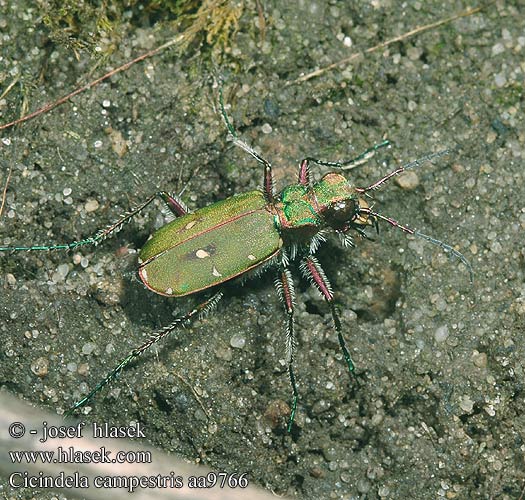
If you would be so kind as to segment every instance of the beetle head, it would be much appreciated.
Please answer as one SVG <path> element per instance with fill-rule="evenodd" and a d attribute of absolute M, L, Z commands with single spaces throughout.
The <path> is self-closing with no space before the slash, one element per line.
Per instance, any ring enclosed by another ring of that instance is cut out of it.
<path fill-rule="evenodd" d="M 325 214 L 325 220 L 332 228 L 339 231 L 346 232 L 351 229 L 364 230 L 366 226 L 377 226 L 377 219 L 370 214 L 370 207 L 366 199 L 355 195 L 344 199 L 336 201 L 330 205 Z"/>

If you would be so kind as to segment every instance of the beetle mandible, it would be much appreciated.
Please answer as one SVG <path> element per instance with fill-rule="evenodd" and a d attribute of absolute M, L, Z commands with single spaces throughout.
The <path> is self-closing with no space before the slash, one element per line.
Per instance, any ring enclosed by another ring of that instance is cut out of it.
<path fill-rule="evenodd" d="M 287 430 L 291 431 L 297 409 L 298 395 L 294 370 L 294 354 L 296 343 L 294 320 L 295 293 L 290 264 L 298 259 L 301 272 L 317 289 L 329 305 L 335 330 L 349 373 L 353 375 L 355 368 L 345 341 L 330 283 L 314 253 L 325 239 L 323 233 L 328 230 L 335 231 L 345 246 L 353 246 L 350 231 L 366 238 L 365 229 L 384 221 L 406 233 L 422 238 L 461 260 L 468 269 L 472 282 L 472 269 L 467 259 L 459 252 L 446 243 L 408 227 L 374 210 L 367 201 L 370 192 L 379 188 L 396 175 L 448 154 L 449 150 L 432 153 L 397 168 L 367 187 L 355 187 L 339 172 L 329 172 L 317 181 L 311 181 L 309 168 L 311 163 L 343 171 L 366 160 L 379 149 L 390 144 L 386 140 L 370 148 L 354 159 L 343 161 L 324 161 L 310 157 L 303 159 L 300 164 L 297 183 L 286 186 L 279 194 L 275 194 L 271 164 L 239 138 L 226 113 L 221 92 L 219 99 L 221 114 L 233 143 L 253 157 L 264 168 L 263 189 L 235 195 L 191 213 L 179 197 L 163 191 L 153 194 L 141 204 L 123 215 L 119 220 L 89 238 L 68 243 L 37 246 L 0 247 L 0 251 L 69 250 L 88 245 L 96 245 L 109 236 L 118 232 L 124 224 L 141 212 L 157 198 L 161 199 L 175 219 L 158 229 L 140 250 L 138 274 L 145 286 L 155 293 L 170 297 L 181 297 L 214 288 L 213 294 L 165 327 L 151 334 L 143 344 L 134 349 L 84 397 L 74 404 L 66 414 L 84 406 L 105 386 L 117 377 L 126 366 L 155 344 L 181 326 L 209 312 L 223 296 L 222 284 L 255 270 L 259 271 L 272 267 L 278 270 L 274 283 L 286 313 L 286 358 L 292 393 L 291 409 Z"/>

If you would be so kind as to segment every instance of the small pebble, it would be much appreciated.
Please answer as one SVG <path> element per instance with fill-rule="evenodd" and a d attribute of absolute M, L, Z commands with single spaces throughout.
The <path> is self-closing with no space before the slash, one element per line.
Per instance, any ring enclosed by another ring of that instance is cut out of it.
<path fill-rule="evenodd" d="M 83 345 L 82 350 L 82 354 L 86 355 L 90 355 L 94 350 L 96 346 L 95 344 L 91 342 L 87 342 L 87 343 Z"/>
<path fill-rule="evenodd" d="M 110 128 L 106 129 L 106 131 L 109 135 L 111 141 L 111 145 L 113 150 L 119 157 L 123 157 L 127 151 L 127 143 L 123 135 L 120 131 Z"/>
<path fill-rule="evenodd" d="M 66 277 L 69 272 L 69 268 L 68 264 L 67 264 L 63 263 L 65 264 L 60 264 L 57 269 L 57 272 L 64 278 Z"/>
<path fill-rule="evenodd" d="M 496 86 L 500 88 L 504 86 L 506 86 L 505 85 L 507 81 L 506 77 L 503 73 L 499 73 L 494 76 L 494 78 Z"/>
<path fill-rule="evenodd" d="M 496 56 L 504 52 L 505 50 L 505 48 L 503 44 L 502 43 L 498 43 L 492 47 L 492 56 Z"/>
<path fill-rule="evenodd" d="M 79 375 L 87 375 L 89 372 L 89 365 L 86 363 L 80 363 L 82 364 L 78 365 L 77 372 Z M 84 391 L 87 392 L 87 391 L 88 390 Z"/>
<path fill-rule="evenodd" d="M 263 124 L 263 125 L 261 129 L 264 134 L 270 134 L 272 131 L 273 130 L 270 124 L 267 123 Z"/>
<path fill-rule="evenodd" d="M 460 407 L 463 411 L 467 413 L 471 413 L 473 409 L 474 403 L 469 397 L 470 396 L 463 396 L 461 399 L 460 403 Z"/>
<path fill-rule="evenodd" d="M 49 362 L 47 358 L 41 357 L 37 359 L 31 364 L 31 371 L 36 375 L 42 378 L 46 376 L 48 374 Z"/>
<path fill-rule="evenodd" d="M 419 178 L 416 173 L 412 171 L 408 171 L 398 176 L 395 180 L 396 184 L 404 190 L 410 191 L 415 189 L 419 184 Z"/>
<path fill-rule="evenodd" d="M 487 355 L 488 354 L 484 353 L 475 352 L 472 357 L 474 365 L 479 368 L 483 368 L 487 366 Z"/>
<path fill-rule="evenodd" d="M 283 419 L 289 416 L 290 412 L 290 408 L 287 403 L 281 400 L 273 400 L 266 408 L 264 415 L 265 421 L 269 424 L 271 428 L 275 428 L 282 424 Z"/>
<path fill-rule="evenodd" d="M 383 498 L 388 497 L 390 493 L 390 491 L 388 487 L 386 486 L 382 486 L 378 491 L 378 495 Z"/>
<path fill-rule="evenodd" d="M 502 470 L 503 466 L 503 463 L 499 460 L 495 460 L 492 466 L 495 471 L 499 471 Z"/>
<path fill-rule="evenodd" d="M 231 336 L 230 343 L 230 345 L 235 348 L 239 348 L 241 349 L 245 346 L 246 340 L 242 335 L 238 334 Z"/>
<path fill-rule="evenodd" d="M 371 490 L 371 486 L 370 482 L 365 479 L 362 478 L 357 481 L 357 490 L 361 493 L 367 493 Z"/>
<path fill-rule="evenodd" d="M 98 209 L 99 205 L 98 201 L 93 199 L 91 199 L 87 201 L 84 206 L 85 209 L 88 213 L 96 211 Z"/>
<path fill-rule="evenodd" d="M 445 341 L 448 337 L 449 336 L 449 332 L 448 327 L 445 325 L 436 329 L 434 336 L 436 342 L 441 343 Z"/>

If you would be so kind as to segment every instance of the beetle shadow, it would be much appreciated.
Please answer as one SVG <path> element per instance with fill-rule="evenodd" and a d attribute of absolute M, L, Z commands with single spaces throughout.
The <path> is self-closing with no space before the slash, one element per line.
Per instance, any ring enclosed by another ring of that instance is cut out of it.
<path fill-rule="evenodd" d="M 334 240 L 330 240 L 318 250 L 316 255 L 332 286 L 336 302 L 340 307 L 344 306 L 354 311 L 360 320 L 368 322 L 381 322 L 385 319 L 395 314 L 397 302 L 401 296 L 401 270 L 390 262 L 385 262 L 381 265 L 380 274 L 371 276 L 369 272 L 370 264 L 380 262 L 381 249 L 375 241 L 368 242 L 356 241 L 356 248 L 343 248 Z M 325 301 L 308 299 L 306 303 L 307 311 L 314 314 L 325 315 L 329 314 L 329 308 Z M 305 289 L 309 286 L 302 279 L 301 290 Z M 364 253 L 370 256 L 365 260 L 359 257 Z M 372 290 L 371 297 L 365 291 L 366 287 Z M 347 263 L 345 268 L 341 269 L 342 263 Z"/>
<path fill-rule="evenodd" d="M 270 359 L 268 353 L 268 344 L 281 340 L 284 349 L 284 337 L 279 336 L 285 332 L 285 312 L 277 297 L 273 281 L 276 274 L 271 269 L 258 276 L 254 276 L 245 280 L 237 279 L 222 285 L 224 295 L 218 306 L 219 310 L 210 311 L 210 316 L 216 314 L 220 317 L 214 327 L 220 329 L 215 336 L 216 346 L 229 349 L 232 336 L 242 331 L 251 349 L 244 349 L 241 356 L 235 355 L 231 361 L 230 381 L 233 386 L 245 383 L 253 385 L 261 396 L 261 406 L 271 393 L 274 375 L 275 359 Z M 158 331 L 170 324 L 176 316 L 184 314 L 213 294 L 218 288 L 181 298 L 170 298 L 153 293 L 143 285 L 138 276 L 135 263 L 131 259 L 125 265 L 120 305 L 136 333 L 136 347 L 146 340 L 148 335 Z M 160 360 L 166 360 L 170 353 L 185 346 L 197 337 L 185 335 L 185 329 L 181 328 L 161 341 L 158 345 L 158 355 Z M 177 402 L 171 394 L 167 396 L 159 388 L 154 394 L 158 407 L 166 413 L 172 413 Z M 151 362 L 151 353 L 133 361 L 134 365 Z M 254 382 L 246 380 L 246 370 L 252 371 L 256 374 Z M 268 293 L 275 295 L 275 300 L 268 301 Z M 266 330 L 272 335 L 261 335 L 262 330 Z M 206 331 L 203 329 L 201 338 L 206 339 Z M 259 325 L 259 316 L 265 317 Z M 183 333 L 177 336 L 177 331 Z M 185 397 L 179 394 L 179 398 Z"/>
<path fill-rule="evenodd" d="M 159 295 L 146 288 L 140 279 L 137 270 L 137 266 L 136 262 L 126 264 L 124 272 L 124 278 L 120 300 L 120 304 L 130 322 L 143 331 L 144 335 L 148 335 L 160 329 L 169 325 L 175 317 L 174 312 L 182 314 L 193 305 L 192 299 L 178 298 L 172 298 Z"/>

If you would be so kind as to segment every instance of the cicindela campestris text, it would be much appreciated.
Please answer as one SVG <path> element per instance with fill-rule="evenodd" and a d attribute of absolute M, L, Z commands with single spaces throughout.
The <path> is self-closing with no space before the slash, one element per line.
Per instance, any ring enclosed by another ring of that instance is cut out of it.
<path fill-rule="evenodd" d="M 345 341 L 330 282 L 315 255 L 318 248 L 325 240 L 325 233 L 331 231 L 338 234 L 344 246 L 353 246 L 351 231 L 366 238 L 366 227 L 377 227 L 381 221 L 440 247 L 444 251 L 456 257 L 468 268 L 472 282 L 472 269 L 467 259 L 450 245 L 402 224 L 374 210 L 368 200 L 371 192 L 381 187 L 396 175 L 447 155 L 449 150 L 432 153 L 399 167 L 366 187 L 355 187 L 341 172 L 367 159 L 379 149 L 390 145 L 386 140 L 368 149 L 355 158 L 344 161 L 325 161 L 308 157 L 300 162 L 297 182 L 286 186 L 279 194 L 275 193 L 271 164 L 238 136 L 225 111 L 221 98 L 220 103 L 221 113 L 233 143 L 245 151 L 263 167 L 263 189 L 239 194 L 190 213 L 178 196 L 163 191 L 153 194 L 114 223 L 86 239 L 60 244 L 0 247 L 0 252 L 71 250 L 84 246 L 95 246 L 114 233 L 159 198 L 175 218 L 156 231 L 139 252 L 138 277 L 149 290 L 166 297 L 180 297 L 210 290 L 211 294 L 203 301 L 175 319 L 167 326 L 152 333 L 144 343 L 134 349 L 85 396 L 74 404 L 67 415 L 84 406 L 103 388 L 117 377 L 126 366 L 155 344 L 182 326 L 211 311 L 223 296 L 222 284 L 271 268 L 276 270 L 275 285 L 286 314 L 285 335 L 286 359 L 292 394 L 288 431 L 292 429 L 299 398 L 294 369 L 294 355 L 296 343 L 294 312 L 295 296 L 291 265 L 298 260 L 301 273 L 319 292 L 329 306 L 334 328 L 349 374 L 353 375 L 355 368 Z M 311 179 L 309 167 L 314 164 L 334 169 L 316 182 Z"/>

